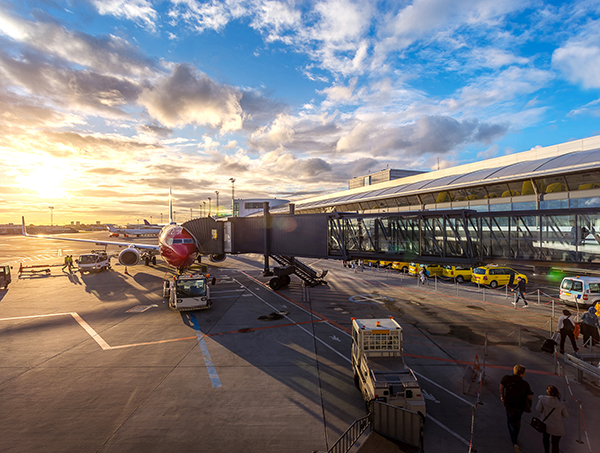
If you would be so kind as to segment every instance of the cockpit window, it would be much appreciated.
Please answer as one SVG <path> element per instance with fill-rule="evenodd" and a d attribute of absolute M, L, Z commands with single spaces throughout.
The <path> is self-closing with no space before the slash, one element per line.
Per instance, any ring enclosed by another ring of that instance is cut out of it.
<path fill-rule="evenodd" d="M 177 239 L 173 239 L 172 242 L 174 244 L 193 244 L 193 239 L 189 238 L 175 238 Z"/>

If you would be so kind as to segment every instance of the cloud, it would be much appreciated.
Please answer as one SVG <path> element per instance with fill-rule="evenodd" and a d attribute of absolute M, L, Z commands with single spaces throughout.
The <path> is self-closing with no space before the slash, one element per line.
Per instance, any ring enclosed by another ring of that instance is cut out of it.
<path fill-rule="evenodd" d="M 566 79 L 573 83 L 580 84 L 587 89 L 600 88 L 600 45 L 588 43 L 571 43 L 554 51 L 552 58 L 552 66 L 563 74 Z M 600 41 L 600 34 L 595 37 Z"/>
<path fill-rule="evenodd" d="M 35 22 L 13 17 L 0 9 L 0 33 L 16 42 L 24 44 L 35 50 L 44 54 L 46 58 L 55 57 L 103 73 L 126 76 L 141 76 L 150 75 L 155 72 L 155 66 L 152 60 L 142 55 L 140 51 L 125 40 L 116 36 L 110 35 L 93 36 L 75 31 L 70 31 L 55 23 L 39 21 Z"/>
<path fill-rule="evenodd" d="M 507 132 L 507 127 L 503 125 L 480 123 L 476 120 L 466 120 L 460 121 L 447 116 L 423 116 L 411 124 L 395 127 L 387 125 L 379 126 L 376 122 L 368 123 L 364 122 L 360 123 L 348 134 L 341 137 L 336 146 L 337 151 L 343 154 L 365 152 L 373 156 L 391 156 L 397 153 L 401 153 L 405 156 L 419 156 L 423 154 L 444 154 L 471 143 L 478 142 L 489 143 Z"/>
<path fill-rule="evenodd" d="M 145 0 L 91 0 L 93 4 L 101 15 L 111 15 L 119 18 L 131 20 L 138 23 L 152 31 L 156 29 L 156 22 L 158 15 L 153 8 L 151 3 Z"/>
<path fill-rule="evenodd" d="M 232 131 L 241 129 L 244 117 L 240 103 L 242 95 L 239 91 L 231 87 L 217 84 L 204 73 L 200 73 L 187 64 L 176 65 L 172 74 L 157 81 L 153 87 L 145 88 L 138 100 L 147 110 L 150 116 L 170 128 L 183 126 L 189 124 L 219 128 L 223 131 Z"/>

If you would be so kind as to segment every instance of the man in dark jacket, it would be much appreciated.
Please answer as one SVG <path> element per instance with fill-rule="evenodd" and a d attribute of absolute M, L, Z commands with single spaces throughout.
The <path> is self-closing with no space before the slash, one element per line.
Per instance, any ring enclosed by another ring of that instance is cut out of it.
<path fill-rule="evenodd" d="M 521 425 L 521 419 L 523 412 L 531 412 L 531 405 L 533 394 L 529 385 L 523 378 L 525 374 L 526 368 L 521 365 L 515 365 L 513 369 L 513 374 L 504 376 L 501 381 L 500 386 L 500 395 L 506 410 L 509 433 L 516 453 L 521 453 L 518 443 L 518 437 Z"/>
<path fill-rule="evenodd" d="M 515 306 L 515 308 L 520 298 L 521 299 L 522 299 L 524 303 L 524 308 L 527 308 L 529 306 L 528 303 L 525 298 L 525 293 L 526 285 L 525 281 L 521 276 L 517 277 L 517 283 L 515 287 L 514 288 L 517 292 L 517 296 L 515 301 L 511 303 Z"/>

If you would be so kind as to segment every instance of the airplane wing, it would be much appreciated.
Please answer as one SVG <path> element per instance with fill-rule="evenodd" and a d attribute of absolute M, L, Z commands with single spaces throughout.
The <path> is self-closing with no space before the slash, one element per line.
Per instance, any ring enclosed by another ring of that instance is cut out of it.
<path fill-rule="evenodd" d="M 26 230 L 24 216 L 22 218 L 22 235 L 27 237 L 47 239 L 70 241 L 79 242 L 85 242 L 97 245 L 112 245 L 120 247 L 134 247 L 139 249 L 148 250 L 154 250 L 158 251 L 159 248 L 158 245 L 144 244 L 125 242 L 104 241 L 98 240 L 86 239 L 70 238 L 60 237 L 48 235 L 32 235 L 28 234 Z"/>

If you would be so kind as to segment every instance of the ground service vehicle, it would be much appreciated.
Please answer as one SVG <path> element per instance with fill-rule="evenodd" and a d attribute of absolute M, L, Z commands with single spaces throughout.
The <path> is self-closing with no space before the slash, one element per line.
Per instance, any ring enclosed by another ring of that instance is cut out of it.
<path fill-rule="evenodd" d="M 426 407 L 419 384 L 412 370 L 403 361 L 403 345 L 402 328 L 392 317 L 380 319 L 352 319 L 352 365 L 354 374 L 355 384 L 362 394 L 367 403 L 373 399 L 408 410 L 426 415 Z"/>
<path fill-rule="evenodd" d="M 492 289 L 502 285 L 513 285 L 517 283 L 517 278 L 521 277 L 527 284 L 528 280 L 525 275 L 520 273 L 509 267 L 492 264 L 475 268 L 472 275 L 472 282 L 478 284 L 489 285 Z"/>
<path fill-rule="evenodd" d="M 163 281 L 163 298 L 168 300 L 170 308 L 177 310 L 194 310 L 207 309 L 212 306 L 212 302 L 210 298 L 209 278 L 203 274 L 190 274 L 186 275 L 177 275 Z M 214 277 L 210 282 L 214 285 L 215 281 Z"/>
<path fill-rule="evenodd" d="M 6 265 L 4 266 L 0 266 L 0 287 L 4 287 L 6 290 L 11 282 L 11 279 L 10 266 Z"/>
<path fill-rule="evenodd" d="M 559 295 L 561 300 L 567 305 L 584 308 L 588 308 L 600 302 L 600 277 L 578 277 L 564 277 L 561 283 Z"/>
<path fill-rule="evenodd" d="M 93 252 L 88 254 L 84 254 L 80 255 L 76 262 L 78 266 L 80 273 L 86 272 L 107 270 L 111 268 L 110 261 L 110 257 L 104 252 Z"/>
<path fill-rule="evenodd" d="M 457 266 L 449 265 L 445 265 L 443 271 L 443 277 L 454 279 L 460 283 L 471 280 L 472 276 L 473 269 L 471 267 L 456 265 Z"/>

